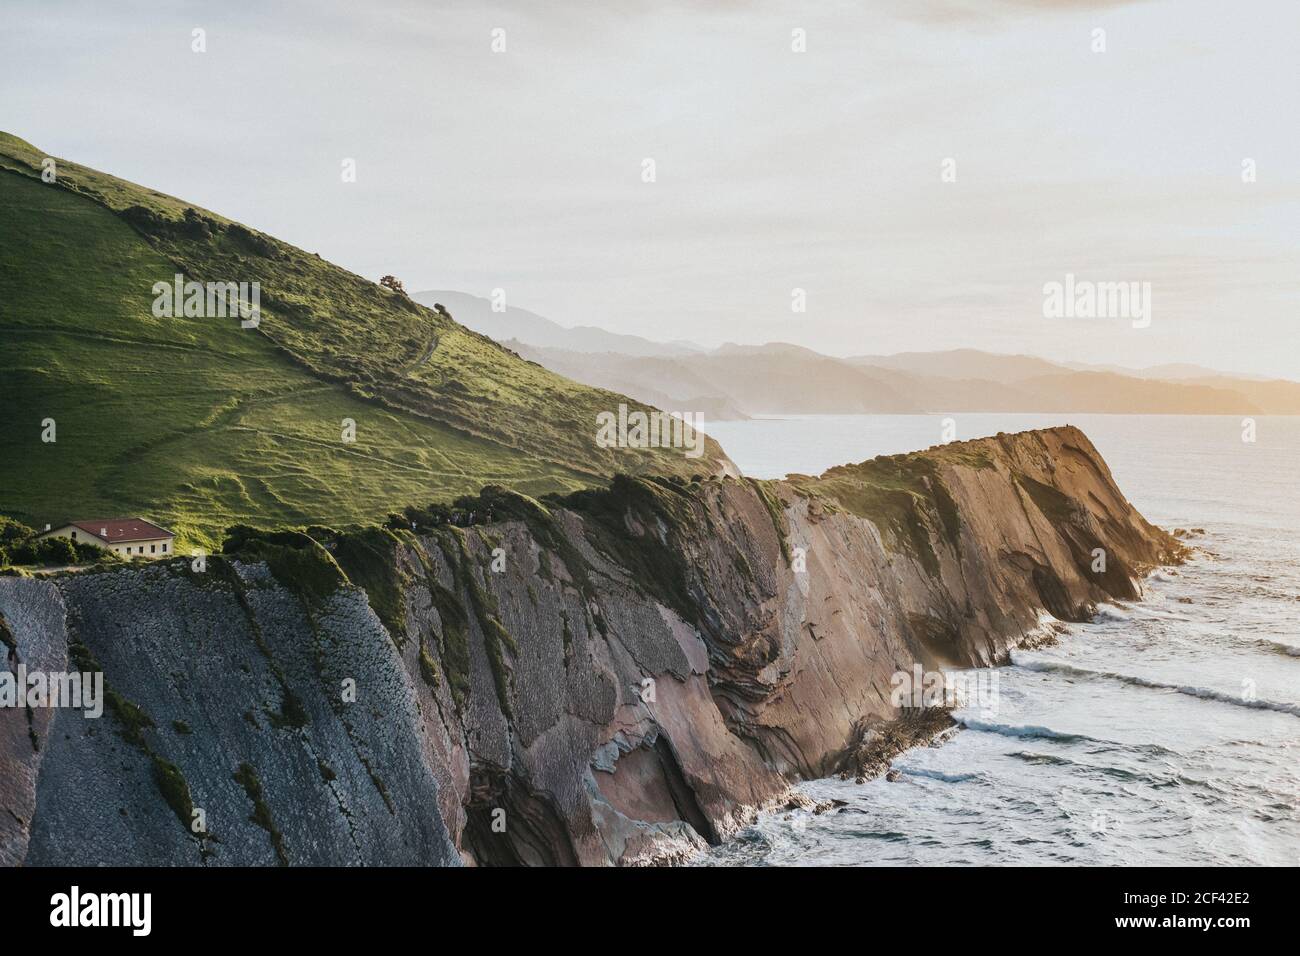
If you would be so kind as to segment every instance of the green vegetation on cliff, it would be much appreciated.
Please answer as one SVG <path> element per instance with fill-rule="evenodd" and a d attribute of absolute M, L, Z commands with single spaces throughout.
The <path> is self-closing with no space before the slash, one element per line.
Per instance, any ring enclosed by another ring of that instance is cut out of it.
<path fill-rule="evenodd" d="M 547 500 L 581 515 L 585 520 L 584 527 L 590 543 L 628 571 L 634 587 L 657 598 L 691 623 L 700 623 L 699 606 L 690 591 L 686 557 L 677 538 L 680 529 L 693 521 L 703 510 L 684 481 L 649 477 L 645 478 L 617 475 L 607 489 L 587 490 Z"/>
<path fill-rule="evenodd" d="M 880 531 L 887 546 L 911 554 L 933 575 L 939 571 L 939 561 L 930 540 L 930 529 L 940 533 L 955 547 L 958 543 L 961 525 L 955 504 L 939 474 L 939 465 L 945 461 L 977 468 L 992 467 L 988 456 L 956 449 L 931 449 L 925 452 L 879 457 L 859 464 L 836 466 L 815 479 L 796 479 L 791 482 L 797 490 L 829 500 L 849 512 L 872 521 Z"/>
<path fill-rule="evenodd" d="M 241 523 L 263 528 L 376 523 L 402 504 L 453 499 L 495 482 L 534 495 L 590 487 L 619 471 L 681 473 L 702 465 L 671 451 L 597 448 L 595 415 L 627 400 L 559 377 L 425 307 L 308 253 L 185 202 L 60 159 L 54 183 L 41 182 L 44 152 L 0 132 L 0 303 L 0 335 L 5 343 L 0 392 L 7 419 L 0 436 L 0 510 L 36 527 L 70 518 L 142 514 L 179 532 L 182 546 L 215 546 L 224 528 Z M 154 285 L 179 273 L 194 281 L 261 283 L 261 323 L 245 330 L 236 318 L 154 317 Z M 344 419 L 355 422 L 355 441 L 343 441 Z M 702 467 L 721 460 L 712 442 Z M 42 440 L 51 419 L 56 441 Z"/>
<path fill-rule="evenodd" d="M 105 678 L 104 695 L 108 712 L 117 720 L 123 740 L 135 747 L 150 761 L 153 780 L 160 794 L 183 828 L 201 844 L 210 837 L 208 833 L 193 831 L 194 809 L 190 788 L 180 768 L 157 753 L 146 737 L 145 732 L 155 728 L 155 723 L 139 705 L 129 700 L 109 686 Z M 68 646 L 69 660 L 82 673 L 102 673 L 103 669 L 85 644 L 74 642 Z"/>
<path fill-rule="evenodd" d="M 231 777 L 241 785 L 253 806 L 253 813 L 249 816 L 250 821 L 267 832 L 280 865 L 289 866 L 289 859 L 282 835 L 272 819 L 269 808 L 264 798 L 263 787 L 255 769 L 249 763 L 243 762 Z"/>
<path fill-rule="evenodd" d="M 339 535 L 333 542 L 333 557 L 351 582 L 363 588 L 366 592 L 370 605 L 398 645 L 404 641 L 406 630 L 404 619 L 404 575 L 396 562 L 396 550 L 400 542 L 391 530 L 374 526 Z"/>

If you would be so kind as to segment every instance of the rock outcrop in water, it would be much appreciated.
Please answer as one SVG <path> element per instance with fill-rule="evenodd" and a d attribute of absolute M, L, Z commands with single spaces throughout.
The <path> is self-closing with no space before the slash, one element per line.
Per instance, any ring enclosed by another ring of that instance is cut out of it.
<path fill-rule="evenodd" d="M 1180 559 L 1182 546 L 1133 511 L 1085 435 L 1065 427 L 965 442 L 777 482 L 706 478 L 688 484 L 632 478 L 544 505 L 506 492 L 486 491 L 482 504 L 498 520 L 479 526 L 251 536 L 237 558 L 211 557 L 201 572 L 184 560 L 38 579 L 0 578 L 0 610 L 10 670 L 103 670 L 109 698 L 102 720 L 72 709 L 0 709 L 0 864 L 634 864 L 672 859 L 726 837 L 761 808 L 785 799 L 792 781 L 839 771 L 871 732 L 901 718 L 889 699 L 897 671 L 995 664 L 1020 642 L 1041 638 L 1044 613 L 1062 620 L 1085 620 L 1099 600 L 1136 598 L 1145 569 Z"/>

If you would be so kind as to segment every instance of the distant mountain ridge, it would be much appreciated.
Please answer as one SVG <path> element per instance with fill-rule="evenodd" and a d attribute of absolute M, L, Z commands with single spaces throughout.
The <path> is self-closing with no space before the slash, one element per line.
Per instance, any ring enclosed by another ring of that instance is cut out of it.
<path fill-rule="evenodd" d="M 501 311 L 494 311 L 492 300 L 462 292 L 446 290 L 428 290 L 414 293 L 411 297 L 414 301 L 430 307 L 439 302 L 462 324 L 499 342 L 515 339 L 537 346 L 580 352 L 595 353 L 608 351 L 631 355 L 682 355 L 703 352 L 704 348 L 688 343 L 661 343 L 633 335 L 615 333 L 593 326 L 566 327 L 528 310 L 510 306 Z"/>
<path fill-rule="evenodd" d="M 568 328 L 534 313 L 511 306 L 504 313 L 491 311 L 489 300 L 454 292 L 416 293 L 417 301 L 453 303 L 453 312 L 465 325 L 499 340 L 525 358 L 582 383 L 627 394 L 660 407 L 701 412 L 708 419 L 737 419 L 763 414 L 1022 412 L 1186 414 L 1300 414 L 1300 383 L 1234 375 L 1195 365 L 1175 363 L 1140 369 L 1056 362 L 1036 356 L 963 349 L 835 358 L 795 344 L 779 342 L 756 345 L 728 343 L 712 350 L 681 343 L 664 343 L 589 327 Z"/>

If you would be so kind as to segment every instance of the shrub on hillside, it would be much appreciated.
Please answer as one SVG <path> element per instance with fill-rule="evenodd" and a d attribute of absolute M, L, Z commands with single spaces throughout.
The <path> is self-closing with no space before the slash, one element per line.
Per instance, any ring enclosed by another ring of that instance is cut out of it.
<path fill-rule="evenodd" d="M 276 245 L 261 234 L 253 231 L 238 223 L 229 223 L 226 228 L 227 235 L 246 250 L 256 255 L 271 259 L 280 259 L 282 255 Z"/>
<path fill-rule="evenodd" d="M 0 546 L 7 546 L 14 543 L 32 538 L 38 533 L 33 529 L 19 522 L 0 514 Z"/>
<path fill-rule="evenodd" d="M 31 539 L 11 545 L 8 549 L 9 560 L 14 564 L 52 566 L 77 563 L 77 549 L 73 542 L 66 538 L 54 537 L 43 539 Z"/>
<path fill-rule="evenodd" d="M 93 544 L 75 541 L 60 537 L 39 538 L 37 531 L 11 519 L 0 516 L 0 566 L 13 565 L 32 565 L 49 567 L 67 565 L 93 563 L 104 560 L 119 560 L 120 556 Z"/>

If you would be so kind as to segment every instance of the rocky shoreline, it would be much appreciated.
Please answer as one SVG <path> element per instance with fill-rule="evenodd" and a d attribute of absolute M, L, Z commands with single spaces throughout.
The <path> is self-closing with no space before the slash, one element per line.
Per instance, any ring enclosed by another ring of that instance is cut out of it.
<path fill-rule="evenodd" d="M 903 715 L 891 700 L 891 681 L 898 672 L 990 666 L 1042 632 L 1042 620 L 1085 621 L 1100 601 L 1137 598 L 1147 569 L 1180 560 L 1185 546 L 1142 519 L 1124 498 L 1095 448 L 1079 430 L 1065 427 L 963 442 L 782 481 L 617 479 L 610 489 L 539 502 L 489 488 L 483 496 L 494 522 L 467 528 L 394 525 L 383 530 L 251 533 L 200 571 L 184 560 L 41 579 L 0 578 L 0 613 L 13 640 L 8 660 L 55 669 L 91 660 L 104 673 L 111 703 L 100 721 L 66 708 L 31 714 L 0 708 L 0 863 L 192 865 L 630 865 L 680 861 L 790 800 L 797 781 L 841 773 L 864 777 L 942 726 L 941 712 Z"/>

